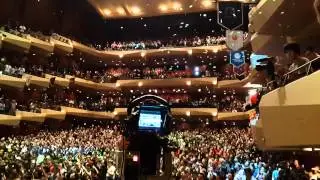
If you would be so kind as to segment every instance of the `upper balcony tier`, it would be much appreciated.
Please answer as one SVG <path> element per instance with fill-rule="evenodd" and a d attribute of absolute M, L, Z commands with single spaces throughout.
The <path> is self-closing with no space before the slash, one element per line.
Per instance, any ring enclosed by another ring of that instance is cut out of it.
<path fill-rule="evenodd" d="M 15 126 L 19 125 L 20 121 L 36 122 L 40 123 L 44 123 L 48 119 L 52 119 L 57 121 L 61 121 L 65 120 L 66 116 L 79 117 L 84 118 L 88 118 L 89 121 L 93 121 L 96 119 L 109 121 L 107 120 L 119 120 L 119 116 L 126 116 L 127 111 L 126 108 L 117 108 L 112 112 L 102 112 L 90 111 L 76 108 L 68 107 L 61 107 L 61 111 L 57 111 L 48 109 L 41 109 L 41 113 L 36 113 L 21 111 L 16 111 L 15 116 L 10 115 L 6 115 L 0 114 L 0 125 L 4 125 Z M 251 113 L 251 111 L 245 112 L 224 112 L 218 113 L 216 108 L 172 108 L 172 115 L 177 118 L 198 117 L 202 117 L 206 118 L 211 121 L 223 121 L 248 120 Z"/>
<path fill-rule="evenodd" d="M 138 47 L 139 48 L 132 48 L 135 50 L 115 50 L 109 49 L 103 50 L 99 50 L 80 43 L 54 33 L 52 36 L 38 36 L 31 34 L 24 34 L 17 31 L 12 31 L 8 32 L 0 30 L 0 48 L 8 48 L 25 52 L 41 53 L 50 54 L 55 53 L 67 55 L 75 53 L 80 53 L 84 55 L 98 59 L 107 63 L 113 58 L 136 57 L 154 56 L 171 54 L 172 55 L 190 55 L 200 53 L 216 52 L 226 50 L 226 46 L 224 44 L 224 39 L 220 41 L 215 41 L 211 43 L 193 43 L 189 45 L 168 45 L 168 44 L 155 47 L 151 47 L 150 49 Z"/>
<path fill-rule="evenodd" d="M 217 78 L 185 78 L 167 79 L 163 79 L 123 80 L 119 80 L 114 83 L 97 83 L 80 78 L 76 78 L 72 76 L 67 76 L 63 78 L 46 74 L 45 77 L 40 77 L 28 74 L 24 74 L 21 78 L 5 75 L 0 75 L 0 85 L 14 88 L 23 89 L 27 85 L 34 85 L 34 86 L 47 88 L 52 83 L 58 86 L 63 87 L 67 87 L 72 86 L 78 89 L 88 89 L 92 91 L 106 92 L 113 91 L 118 91 L 132 89 L 157 88 L 190 88 L 188 89 L 206 87 L 215 89 L 216 88 L 248 88 L 253 87 L 250 83 L 255 75 L 255 71 L 246 78 L 242 80 L 228 80 L 218 81 Z"/>
<path fill-rule="evenodd" d="M 250 23 L 249 24 L 249 32 L 254 34 L 251 39 L 252 48 L 254 52 L 266 54 L 274 56 L 283 54 L 283 48 L 284 44 L 292 42 L 299 42 L 303 46 L 310 46 L 317 47 L 320 36 L 320 26 L 317 20 L 316 9 L 314 6 L 314 1 L 310 0 L 303 1 L 295 0 L 261 0 L 255 8 L 253 8 L 249 14 Z"/>

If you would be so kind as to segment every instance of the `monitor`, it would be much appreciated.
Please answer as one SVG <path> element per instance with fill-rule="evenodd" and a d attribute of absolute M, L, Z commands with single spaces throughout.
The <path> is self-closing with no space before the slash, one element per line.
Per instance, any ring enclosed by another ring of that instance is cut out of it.
<path fill-rule="evenodd" d="M 138 124 L 139 129 L 160 129 L 161 127 L 162 120 L 160 108 L 159 110 L 149 110 L 141 109 L 140 112 Z"/>

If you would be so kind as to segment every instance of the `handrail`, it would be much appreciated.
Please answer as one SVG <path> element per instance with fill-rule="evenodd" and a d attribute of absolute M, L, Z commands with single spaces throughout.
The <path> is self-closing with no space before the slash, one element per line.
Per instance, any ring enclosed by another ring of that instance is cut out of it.
<path fill-rule="evenodd" d="M 306 63 L 291 71 L 283 75 L 283 76 L 287 76 L 297 71 L 303 67 L 307 65 L 311 66 L 311 64 L 315 61 L 320 59 L 320 57 L 316 57 L 316 58 L 310 61 L 309 61 Z M 310 71 L 309 67 L 308 70 Z M 309 73 L 308 71 L 307 73 Z"/>
<path fill-rule="evenodd" d="M 283 75 L 280 79 L 271 81 L 267 83 L 266 87 L 268 92 L 276 88 L 274 87 L 270 87 L 276 84 L 279 85 L 285 85 L 289 83 L 289 79 L 290 75 L 297 74 L 295 73 L 299 74 L 301 73 L 299 73 L 302 68 L 306 68 L 307 67 L 306 71 L 302 73 L 301 74 L 304 74 L 303 77 L 308 76 L 311 72 L 313 70 L 312 68 L 312 64 L 315 62 L 320 60 L 320 57 L 317 57 L 312 60 L 306 63 L 291 71 Z M 292 81 L 299 79 L 299 78 L 295 79 Z"/>

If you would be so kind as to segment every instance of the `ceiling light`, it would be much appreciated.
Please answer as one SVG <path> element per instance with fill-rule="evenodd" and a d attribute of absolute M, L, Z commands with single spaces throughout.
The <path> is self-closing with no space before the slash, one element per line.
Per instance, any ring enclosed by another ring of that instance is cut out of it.
<path fill-rule="evenodd" d="M 111 10 L 108 9 L 104 9 L 103 12 L 106 16 L 110 16 L 112 14 Z"/>
<path fill-rule="evenodd" d="M 189 8 L 192 8 L 193 6 L 194 5 L 189 5 Z"/>
<path fill-rule="evenodd" d="M 214 81 L 213 79 L 213 83 L 212 81 L 213 85 L 217 85 L 217 79 L 215 79 Z"/>
<path fill-rule="evenodd" d="M 165 12 L 169 11 L 168 10 L 168 9 L 167 5 L 163 4 L 160 4 L 159 7 L 160 11 Z"/>
<path fill-rule="evenodd" d="M 125 15 L 125 11 L 122 7 L 118 7 L 116 10 L 118 14 L 123 15 Z"/>
<path fill-rule="evenodd" d="M 192 49 L 191 49 L 189 50 L 188 51 L 188 55 L 192 55 Z"/>
<path fill-rule="evenodd" d="M 134 5 L 131 9 L 131 13 L 132 11 L 133 15 L 137 15 L 141 14 L 141 9 L 139 7 L 135 6 Z"/>
<path fill-rule="evenodd" d="M 312 148 L 303 148 L 303 151 L 312 151 Z"/>
<path fill-rule="evenodd" d="M 212 6 L 212 1 L 210 0 L 203 0 L 201 3 L 201 4 L 204 8 L 208 8 Z"/>
<path fill-rule="evenodd" d="M 174 10 L 179 10 L 183 7 L 181 7 L 181 3 L 177 2 L 174 2 L 172 6 Z"/>

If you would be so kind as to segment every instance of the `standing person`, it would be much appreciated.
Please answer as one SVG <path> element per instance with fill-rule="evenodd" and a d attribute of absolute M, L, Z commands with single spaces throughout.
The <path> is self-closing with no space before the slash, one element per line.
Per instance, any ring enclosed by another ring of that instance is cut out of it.
<path fill-rule="evenodd" d="M 303 65 L 309 61 L 307 58 L 301 56 L 301 54 L 300 45 L 296 43 L 289 43 L 284 47 L 284 51 L 285 55 L 289 62 L 289 71 L 292 71 L 299 68 L 299 67 Z"/>
<path fill-rule="evenodd" d="M 313 47 L 309 46 L 308 48 L 307 46 L 305 53 L 305 57 L 307 58 L 311 61 L 319 57 L 320 57 L 320 55 L 316 52 L 315 51 Z"/>
<path fill-rule="evenodd" d="M 9 115 L 11 115 L 15 116 L 16 112 L 16 106 L 17 104 L 16 100 L 13 99 L 11 102 L 10 108 L 9 111 Z"/>
<path fill-rule="evenodd" d="M 312 70 L 315 71 L 319 70 L 320 68 L 320 60 L 318 59 L 319 60 L 315 60 L 316 58 L 320 58 L 320 55 L 316 52 L 315 51 L 313 47 L 308 47 L 305 52 L 305 57 L 307 58 L 311 61 L 314 61 L 311 64 Z"/>

